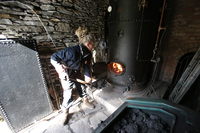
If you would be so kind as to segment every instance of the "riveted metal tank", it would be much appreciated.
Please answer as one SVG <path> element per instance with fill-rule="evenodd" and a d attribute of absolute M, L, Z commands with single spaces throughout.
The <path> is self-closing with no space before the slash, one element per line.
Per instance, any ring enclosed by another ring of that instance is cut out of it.
<path fill-rule="evenodd" d="M 107 81 L 115 85 L 120 86 L 128 86 L 128 88 L 132 90 L 137 89 L 142 90 L 145 86 L 149 79 L 148 75 L 150 70 L 150 61 L 152 57 L 154 48 L 156 41 L 161 14 L 163 0 L 157 0 L 159 1 L 151 0 L 110 0 L 108 26 L 108 57 L 109 69 L 107 75 Z M 123 72 L 117 73 L 113 71 L 117 70 L 118 71 L 122 69 Z M 118 66 L 114 63 L 117 63 L 120 68 L 112 68 Z M 123 92 L 127 90 L 121 90 Z"/>

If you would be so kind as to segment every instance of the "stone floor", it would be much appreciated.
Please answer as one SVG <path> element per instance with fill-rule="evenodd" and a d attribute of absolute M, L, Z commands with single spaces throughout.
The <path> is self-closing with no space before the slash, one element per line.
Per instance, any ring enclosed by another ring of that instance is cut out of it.
<path fill-rule="evenodd" d="M 58 110 L 53 113 L 40 121 L 37 122 L 33 125 L 19 132 L 20 133 L 91 133 L 98 127 L 98 123 L 107 119 L 115 110 L 121 106 L 130 95 L 126 96 L 120 93 L 113 91 L 113 88 L 109 86 L 110 87 L 106 87 L 99 89 L 93 89 L 92 94 L 90 100 L 95 106 L 95 110 L 94 108 L 93 110 L 86 108 L 80 99 L 75 100 L 78 101 L 70 108 L 68 117 L 69 119 L 68 124 L 64 125 L 62 124 L 65 120 L 64 113 Z M 131 94 L 131 97 L 157 98 L 162 98 L 168 87 L 164 84 L 160 82 L 159 82 L 154 85 L 154 88 L 156 92 L 156 95 L 154 92 L 151 87 L 148 87 L 142 91 Z M 6 123 L 4 122 L 0 122 L 0 127 L 1 133 L 11 133 L 11 132 L 7 127 Z"/>

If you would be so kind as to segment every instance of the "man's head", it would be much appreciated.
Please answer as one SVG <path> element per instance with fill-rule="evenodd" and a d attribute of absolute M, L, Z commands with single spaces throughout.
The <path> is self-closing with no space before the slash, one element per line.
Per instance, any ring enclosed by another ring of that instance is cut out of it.
<path fill-rule="evenodd" d="M 91 51 L 94 46 L 94 41 L 90 41 L 89 43 L 88 41 L 83 43 L 90 51 Z"/>
<path fill-rule="evenodd" d="M 94 46 L 95 40 L 95 36 L 87 31 L 89 30 L 83 26 L 84 27 L 80 27 L 76 30 L 75 34 L 77 35 L 79 39 L 79 43 L 82 44 L 83 43 L 89 50 L 93 50 L 92 49 Z"/>

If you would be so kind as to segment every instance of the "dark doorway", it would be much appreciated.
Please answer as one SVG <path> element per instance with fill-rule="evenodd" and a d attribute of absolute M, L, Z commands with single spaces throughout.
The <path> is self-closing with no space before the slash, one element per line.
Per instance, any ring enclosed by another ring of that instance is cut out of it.
<path fill-rule="evenodd" d="M 179 103 L 180 104 L 197 112 L 200 113 L 200 88 L 199 90 L 200 86 L 200 75 L 193 84 L 188 91 L 184 96 Z M 195 54 L 195 53 L 191 52 L 193 53 L 188 53 L 182 56 L 179 61 L 176 68 L 174 77 L 173 78 L 172 85 L 173 87 L 171 88 L 175 88 L 174 87 L 177 83 L 182 75 L 186 69 L 188 65 L 192 59 Z"/>
<path fill-rule="evenodd" d="M 193 52 L 189 53 L 188 53 L 184 55 L 179 59 L 175 72 L 172 82 L 173 88 L 179 80 L 185 70 L 192 59 L 195 53 Z"/>

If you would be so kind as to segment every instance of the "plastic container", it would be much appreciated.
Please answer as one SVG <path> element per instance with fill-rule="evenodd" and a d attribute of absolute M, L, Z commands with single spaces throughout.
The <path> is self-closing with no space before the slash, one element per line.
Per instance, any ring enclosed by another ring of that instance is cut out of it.
<path fill-rule="evenodd" d="M 166 122 L 169 128 L 169 132 L 172 133 L 199 133 L 200 131 L 200 114 L 192 110 L 177 104 L 168 101 L 163 99 L 157 99 L 137 98 L 128 98 L 125 102 L 124 104 L 123 104 L 112 114 L 104 121 L 99 124 L 97 128 L 92 132 L 95 133 L 106 133 L 111 132 L 111 128 L 116 121 L 121 117 L 124 115 L 124 111 L 131 108 L 131 109 L 136 108 L 149 115 L 153 114 L 159 116 L 162 120 Z"/>

